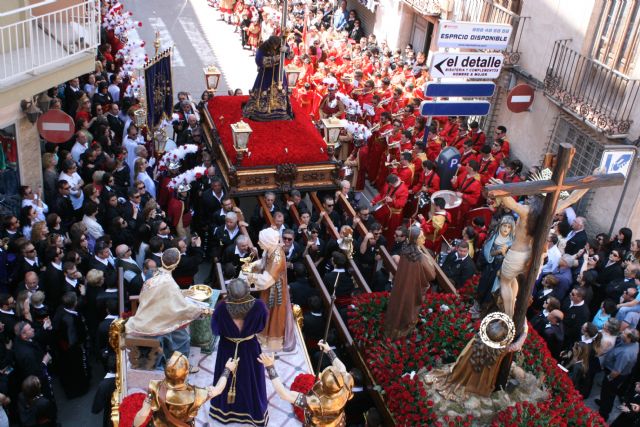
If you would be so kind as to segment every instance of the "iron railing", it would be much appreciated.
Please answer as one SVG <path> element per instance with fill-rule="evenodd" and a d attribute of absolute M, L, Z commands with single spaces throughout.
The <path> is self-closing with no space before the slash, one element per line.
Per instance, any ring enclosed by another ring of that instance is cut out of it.
<path fill-rule="evenodd" d="M 557 40 L 554 45 L 545 79 L 545 94 L 565 110 L 575 116 L 581 119 L 608 136 L 621 139 L 627 135 L 632 123 L 630 116 L 640 91 L 640 81 L 636 79 L 631 79 L 591 59 L 580 54 L 568 46 L 568 40 Z"/>
<path fill-rule="evenodd" d="M 513 29 L 509 41 L 509 46 L 504 53 L 505 57 L 505 66 L 514 65 L 518 63 L 520 59 L 520 55 L 519 46 L 526 18 L 502 6 L 491 0 L 456 0 L 454 4 L 454 18 L 459 21 L 482 22 L 503 24 L 507 24 L 511 25 Z"/>
<path fill-rule="evenodd" d="M 28 73 L 35 73 L 51 65 L 67 63 L 71 60 L 87 52 L 94 53 L 100 41 L 99 0 L 79 0 L 77 4 L 47 13 L 38 14 L 37 7 L 45 3 L 33 5 L 26 10 L 19 13 L 4 13 L 15 17 L 15 21 L 0 27 L 0 85 L 5 84 Z"/>

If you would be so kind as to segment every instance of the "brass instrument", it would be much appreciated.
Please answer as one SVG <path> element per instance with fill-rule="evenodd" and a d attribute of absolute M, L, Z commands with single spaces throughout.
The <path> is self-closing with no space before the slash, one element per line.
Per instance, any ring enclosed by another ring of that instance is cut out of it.
<path fill-rule="evenodd" d="M 393 160 L 389 162 L 385 162 L 385 166 L 387 167 L 396 168 L 400 165 L 400 162 L 394 159 L 395 160 Z"/>
<path fill-rule="evenodd" d="M 389 97 L 382 100 L 378 103 L 378 106 L 383 106 L 388 104 L 392 101 L 393 97 Z"/>
<path fill-rule="evenodd" d="M 380 123 L 376 123 L 375 125 L 370 128 L 371 133 L 373 133 L 377 131 L 380 127 L 381 125 Z"/>
<path fill-rule="evenodd" d="M 393 130 L 394 129 L 389 129 L 389 130 L 382 132 L 381 132 L 379 136 L 382 138 L 387 138 L 392 134 Z"/>

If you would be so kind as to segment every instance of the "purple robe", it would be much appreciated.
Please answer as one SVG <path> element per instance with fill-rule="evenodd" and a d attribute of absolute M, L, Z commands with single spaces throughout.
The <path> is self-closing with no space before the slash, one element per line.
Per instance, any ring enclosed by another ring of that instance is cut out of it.
<path fill-rule="evenodd" d="M 224 424 L 233 423 L 243 423 L 256 426 L 266 426 L 268 422 L 266 386 L 265 379 L 265 368 L 256 360 L 262 351 L 256 336 L 249 340 L 239 343 L 237 355 L 240 359 L 236 374 L 236 394 L 235 403 L 227 404 L 227 397 L 232 377 L 230 377 L 223 393 L 211 399 L 210 416 L 217 421 Z M 238 330 L 227 309 L 224 301 L 217 306 L 212 317 L 212 332 L 220 337 L 216 359 L 213 384 L 216 384 L 222 373 L 228 359 L 233 357 L 236 349 L 236 344 L 227 338 L 244 338 L 261 332 L 265 327 L 268 314 L 267 306 L 257 298 L 254 305 L 245 317 L 242 331 Z"/>

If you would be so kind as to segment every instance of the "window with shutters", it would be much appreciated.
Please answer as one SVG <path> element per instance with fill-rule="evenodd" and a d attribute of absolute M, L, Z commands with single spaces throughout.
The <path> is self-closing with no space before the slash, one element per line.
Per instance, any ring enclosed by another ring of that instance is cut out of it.
<path fill-rule="evenodd" d="M 623 74 L 630 74 L 632 70 L 634 59 L 638 44 L 640 19 L 639 13 L 640 1 L 636 0 L 605 0 L 600 11 L 600 17 L 594 41 L 592 56 L 595 60 Z"/>

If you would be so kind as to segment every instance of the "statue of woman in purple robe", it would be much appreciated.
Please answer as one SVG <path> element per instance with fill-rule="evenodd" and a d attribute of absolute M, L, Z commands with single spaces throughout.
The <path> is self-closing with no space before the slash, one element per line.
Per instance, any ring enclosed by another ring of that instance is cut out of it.
<path fill-rule="evenodd" d="M 238 423 L 256 426 L 266 426 L 268 421 L 266 388 L 264 370 L 257 360 L 261 350 L 256 334 L 262 331 L 266 324 L 268 313 L 265 303 L 250 296 L 248 283 L 236 278 L 227 285 L 227 299 L 216 306 L 212 318 L 212 332 L 220 337 L 217 353 L 213 382 L 215 384 L 224 371 L 226 361 L 230 358 L 238 357 L 238 367 L 227 383 L 224 392 L 211 400 L 210 415 L 216 421 L 224 424 Z"/>

